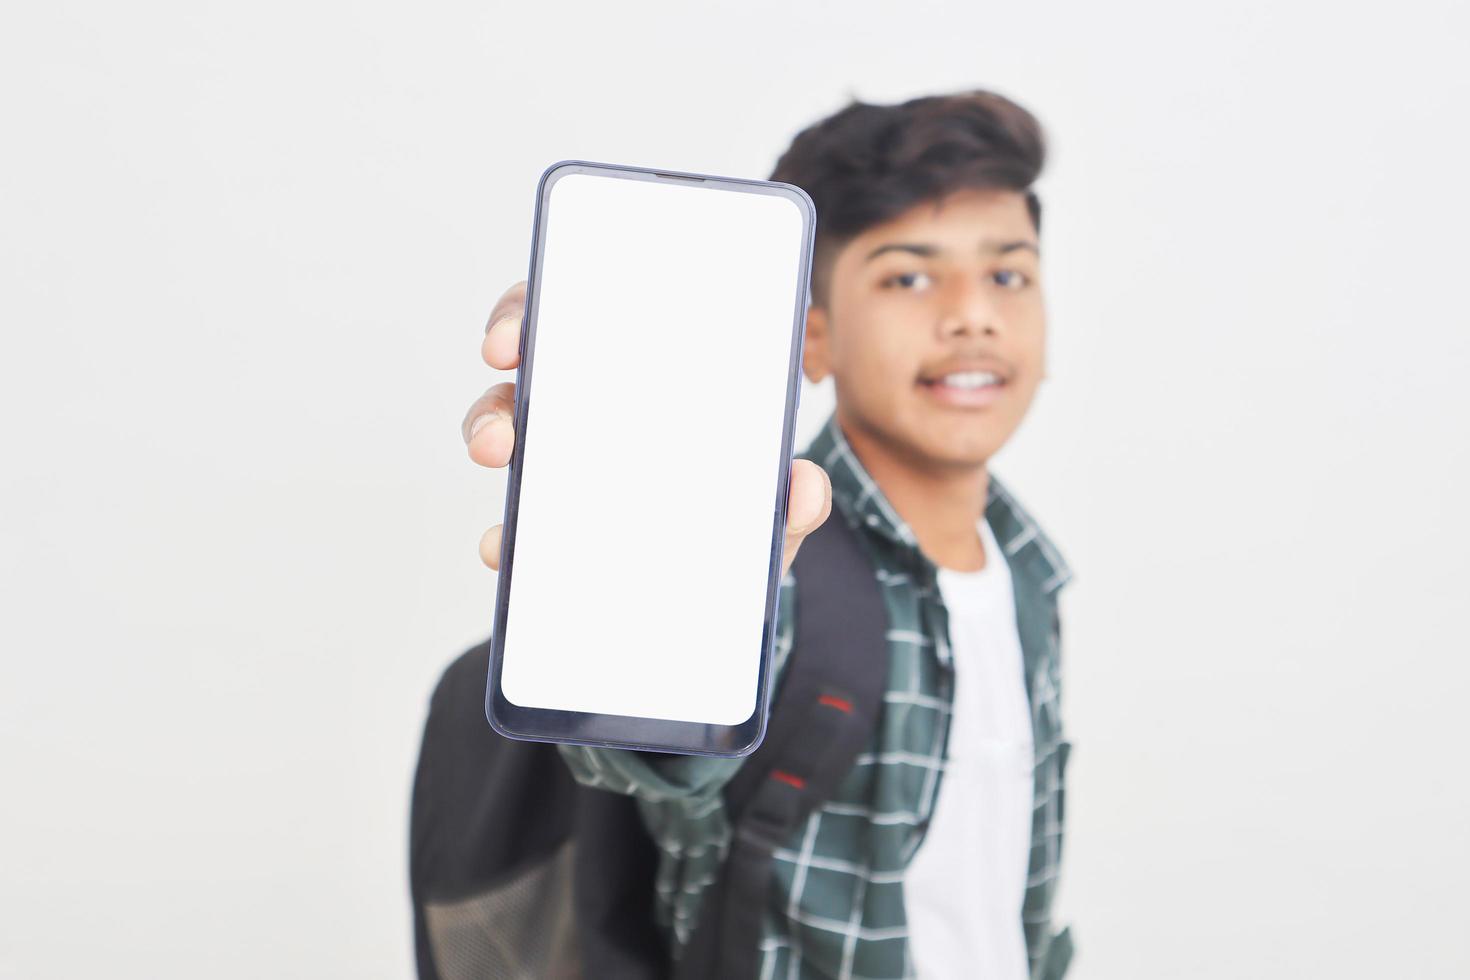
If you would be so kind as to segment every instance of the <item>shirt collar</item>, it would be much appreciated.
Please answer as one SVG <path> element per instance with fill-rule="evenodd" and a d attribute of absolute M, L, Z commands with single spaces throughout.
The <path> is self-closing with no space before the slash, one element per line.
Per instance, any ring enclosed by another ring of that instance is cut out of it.
<path fill-rule="evenodd" d="M 897 512 L 857 456 L 843 432 L 834 410 L 800 456 L 818 463 L 828 474 L 832 484 L 834 510 L 840 511 L 853 524 L 889 542 L 931 578 L 937 567 L 922 553 L 911 527 Z M 1052 593 L 1072 578 L 1072 572 L 1055 546 L 1004 484 L 991 473 L 985 515 L 1010 565 L 1034 574 L 1043 592 Z"/>

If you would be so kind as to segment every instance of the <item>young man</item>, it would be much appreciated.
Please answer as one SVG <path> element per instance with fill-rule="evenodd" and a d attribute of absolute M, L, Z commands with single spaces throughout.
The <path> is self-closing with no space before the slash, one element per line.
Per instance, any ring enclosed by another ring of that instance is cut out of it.
<path fill-rule="evenodd" d="M 1031 114 L 998 94 L 976 91 L 883 106 L 855 103 L 799 133 L 770 178 L 800 185 L 816 203 L 818 226 L 803 367 L 811 382 L 833 377 L 837 408 L 793 467 L 776 654 L 778 673 L 792 651 L 792 561 L 803 537 L 830 516 L 856 526 L 879 581 L 889 620 L 887 693 L 872 743 L 830 798 L 776 854 L 761 947 L 762 978 L 1058 978 L 1066 971 L 1072 949 L 1069 930 L 1054 928 L 1051 913 L 1061 848 L 1066 742 L 1060 725 L 1057 591 L 1070 577 L 1065 563 L 1037 525 L 988 470 L 988 463 L 1018 428 L 1044 374 L 1045 319 L 1039 265 L 1039 202 L 1031 187 L 1044 165 L 1043 134 Z M 731 839 L 719 791 L 743 761 L 665 756 L 600 748 L 558 747 L 578 782 L 633 795 L 658 850 L 657 915 L 675 955 L 685 944 Z M 513 385 L 501 383 L 470 407 L 463 428 L 472 460 L 503 467 L 511 452 Z M 482 354 L 494 368 L 515 368 L 525 283 L 517 283 L 495 304 Z M 499 526 L 481 539 L 482 558 L 497 567 Z"/>

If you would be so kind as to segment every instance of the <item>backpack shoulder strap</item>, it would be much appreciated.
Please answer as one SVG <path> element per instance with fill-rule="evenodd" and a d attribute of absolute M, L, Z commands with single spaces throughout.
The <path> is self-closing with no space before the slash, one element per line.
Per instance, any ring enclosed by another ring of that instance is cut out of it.
<path fill-rule="evenodd" d="M 694 934 L 679 963 L 679 977 L 747 979 L 756 976 L 760 956 L 759 941 L 773 854 L 837 788 L 873 735 L 886 686 L 888 658 L 886 610 L 871 561 L 844 513 L 834 506 L 827 520 L 804 541 L 792 565 L 796 580 L 796 635 L 762 743 L 725 787 L 724 797 L 732 828 L 732 843 L 717 884 L 706 896 Z"/>
<path fill-rule="evenodd" d="M 874 569 L 853 528 L 835 506 L 827 521 L 804 541 L 793 564 L 796 583 L 794 643 L 762 744 L 726 787 L 725 802 L 733 824 L 760 813 L 775 794 L 801 805 L 791 813 L 802 818 L 834 792 L 875 726 L 886 683 L 888 621 Z M 803 791 L 794 795 L 771 788 L 781 786 Z M 800 787 L 782 776 L 796 776 Z"/>

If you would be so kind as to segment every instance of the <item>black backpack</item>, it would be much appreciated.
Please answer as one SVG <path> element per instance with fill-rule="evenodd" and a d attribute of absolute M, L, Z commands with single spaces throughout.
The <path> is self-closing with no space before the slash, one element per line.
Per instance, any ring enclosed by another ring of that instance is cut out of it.
<path fill-rule="evenodd" d="M 873 735 L 887 679 L 887 617 L 870 560 L 844 515 L 835 505 L 828 519 L 804 541 L 794 561 L 797 621 L 794 643 L 771 708 L 766 737 L 722 790 L 733 834 L 718 880 L 706 892 L 694 932 L 676 968 L 654 919 L 654 877 L 659 856 L 632 797 L 576 784 L 554 744 L 505 739 L 490 729 L 483 710 L 490 643 L 468 650 L 446 669 L 431 698 L 412 794 L 409 870 L 420 980 L 530 980 L 592 977 L 608 980 L 752 980 L 758 971 L 761 922 L 774 852 L 835 789 Z"/>

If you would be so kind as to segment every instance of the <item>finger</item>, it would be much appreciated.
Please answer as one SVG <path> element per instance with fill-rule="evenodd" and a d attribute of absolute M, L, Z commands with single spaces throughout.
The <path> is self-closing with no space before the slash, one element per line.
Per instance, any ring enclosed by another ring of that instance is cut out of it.
<path fill-rule="evenodd" d="M 515 382 L 502 382 L 491 387 L 471 405 L 462 422 L 462 433 L 471 459 L 482 466 L 501 468 L 509 463 L 515 442 L 514 424 Z"/>
<path fill-rule="evenodd" d="M 793 561 L 802 541 L 829 517 L 832 504 L 830 478 L 820 466 L 809 460 L 795 459 L 791 466 L 787 526 L 783 549 L 783 576 Z"/>
<path fill-rule="evenodd" d="M 499 563 L 502 531 L 503 525 L 495 525 L 486 531 L 480 540 L 479 551 L 482 562 L 493 570 L 499 570 Z"/>
<path fill-rule="evenodd" d="M 492 309 L 482 343 L 482 357 L 489 366 L 502 370 L 513 370 L 520 364 L 519 349 L 522 319 L 525 311 L 526 281 L 522 280 L 511 286 L 501 297 Z"/>

